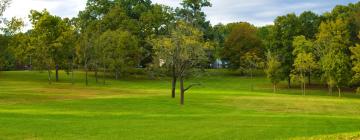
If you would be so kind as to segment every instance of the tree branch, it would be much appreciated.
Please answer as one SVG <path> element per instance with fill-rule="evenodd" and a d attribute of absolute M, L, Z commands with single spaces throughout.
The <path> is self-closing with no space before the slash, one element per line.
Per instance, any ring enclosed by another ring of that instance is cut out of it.
<path fill-rule="evenodd" d="M 196 84 L 192 84 L 188 86 L 188 87 L 183 90 L 186 91 L 190 89 L 195 86 L 201 86 L 201 84 L 199 83 L 194 83 Z"/>

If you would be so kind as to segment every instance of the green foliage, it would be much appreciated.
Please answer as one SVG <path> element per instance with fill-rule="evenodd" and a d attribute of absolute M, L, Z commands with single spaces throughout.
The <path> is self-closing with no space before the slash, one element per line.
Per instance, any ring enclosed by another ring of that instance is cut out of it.
<path fill-rule="evenodd" d="M 318 28 L 321 22 L 321 18 L 316 14 L 310 11 L 306 11 L 306 12 L 301 13 L 299 17 L 300 27 L 301 32 L 300 30 L 301 35 L 303 35 L 308 39 L 316 39 L 316 33 L 318 32 Z"/>
<path fill-rule="evenodd" d="M 24 25 L 24 23 L 21 19 L 13 17 L 10 21 L 5 20 L 5 27 L 1 28 L 2 32 L 4 33 L 0 38 L 0 70 L 10 70 L 15 68 L 16 63 L 16 59 L 14 55 L 14 52 L 16 52 L 15 47 L 17 42 L 20 42 L 19 38 L 17 37 L 19 33 Z"/>
<path fill-rule="evenodd" d="M 2 17 L 4 12 L 5 12 L 6 8 L 10 5 L 11 1 L 12 0 L 1 0 L 0 3 L 0 17 Z M 2 22 L 1 20 L 0 23 Z"/>
<path fill-rule="evenodd" d="M 303 94 L 305 95 L 305 90 L 306 84 L 305 79 L 306 81 L 306 74 L 309 74 L 317 68 L 317 63 L 313 54 L 313 43 L 310 41 L 306 40 L 305 36 L 297 36 L 299 37 L 295 37 L 293 44 L 294 47 L 293 54 L 295 56 L 294 65 L 293 63 L 294 68 L 291 75 L 292 80 L 297 81 L 299 81 L 303 90 Z"/>
<path fill-rule="evenodd" d="M 237 25 L 233 26 L 229 35 L 226 37 L 224 45 L 223 53 L 223 57 L 229 60 L 231 68 L 238 69 L 244 68 L 245 70 L 248 66 L 247 61 L 246 54 L 251 54 L 253 59 L 254 58 L 258 58 L 260 62 L 264 57 L 264 50 L 262 42 L 260 38 L 258 37 L 257 32 L 257 28 L 254 26 L 248 23 L 238 23 Z"/>
<path fill-rule="evenodd" d="M 152 42 L 154 46 L 155 54 L 156 54 L 154 60 L 159 60 L 158 63 L 160 64 L 154 64 L 160 66 L 164 65 L 165 68 L 171 69 L 174 65 L 176 68 L 176 72 L 178 76 L 182 75 L 183 76 L 191 74 L 191 69 L 200 65 L 206 59 L 205 52 L 205 45 L 202 38 L 202 33 L 198 30 L 185 22 L 179 21 L 174 28 L 169 36 L 162 36 L 158 38 L 153 39 Z"/>
<path fill-rule="evenodd" d="M 274 53 L 280 57 L 279 59 L 281 63 L 281 67 L 283 72 L 283 78 L 287 77 L 289 82 L 287 86 L 290 86 L 290 74 L 293 67 L 294 57 L 292 54 L 294 46 L 293 48 L 292 44 L 293 40 L 296 36 L 300 35 L 301 30 L 300 27 L 300 22 L 297 16 L 293 13 L 292 14 L 288 14 L 284 16 L 280 16 L 276 18 L 274 22 L 274 26 L 272 28 L 270 36 L 270 39 L 269 39 L 271 43 L 269 44 L 268 49 L 273 53 Z"/>
<path fill-rule="evenodd" d="M 155 67 L 159 66 L 160 67 L 164 66 L 168 71 L 172 71 L 172 76 L 173 80 L 172 87 L 172 97 L 175 98 L 175 88 L 177 79 L 178 77 L 180 82 L 181 98 L 181 104 L 184 105 L 184 93 L 194 85 L 191 85 L 185 89 L 184 84 L 184 78 L 192 75 L 197 74 L 194 70 L 202 68 L 202 63 L 206 61 L 205 47 L 207 47 L 207 43 L 203 42 L 202 32 L 190 24 L 183 21 L 179 21 L 175 24 L 175 28 L 171 32 L 170 36 L 165 36 L 158 38 L 153 39 L 152 42 L 153 43 L 156 56 L 154 60 L 159 63 L 154 65 Z"/>
<path fill-rule="evenodd" d="M 335 20 L 337 21 L 331 21 L 325 22 L 320 25 L 319 32 L 317 36 L 317 43 L 321 50 L 321 58 L 320 62 L 324 80 L 326 80 L 329 87 L 329 92 L 335 86 L 338 88 L 340 97 L 340 88 L 348 84 L 351 76 L 350 70 L 351 64 L 349 54 L 348 56 L 349 49 L 348 47 L 350 43 L 350 35 L 347 29 L 347 25 L 345 20 L 339 19 Z"/>
<path fill-rule="evenodd" d="M 352 78 L 352 83 L 358 83 L 360 80 L 360 44 L 356 44 L 356 46 L 351 48 L 350 49 L 352 53 L 351 57 L 353 66 L 352 69 L 352 70 L 354 73 L 353 77 Z M 360 39 L 360 33 L 359 31 L 359 36 L 358 36 Z"/>
<path fill-rule="evenodd" d="M 269 52 L 267 56 L 267 66 L 265 70 L 266 75 L 267 73 L 267 78 L 270 80 L 274 87 L 274 92 L 276 92 L 276 86 L 283 78 L 283 72 L 281 68 L 281 63 L 278 59 L 278 57 L 273 54 L 272 54 Z"/>
<path fill-rule="evenodd" d="M 31 38 L 31 42 L 35 50 L 33 54 L 34 58 L 35 66 L 41 70 L 43 69 L 47 69 L 49 76 L 49 83 L 51 83 L 51 67 L 56 66 L 57 72 L 59 69 L 59 67 L 64 66 L 68 62 L 69 54 L 70 56 L 74 46 L 73 44 L 74 36 L 74 30 L 68 20 L 69 19 L 64 19 L 64 20 L 57 16 L 52 15 L 46 10 L 40 11 L 42 12 L 32 10 L 29 16 L 30 20 L 33 25 L 33 29 L 30 34 Z M 56 73 L 56 81 L 58 81 L 58 72 Z"/>
<path fill-rule="evenodd" d="M 24 22 L 22 21 L 23 20 L 15 17 L 14 17 L 9 21 L 5 21 L 5 26 L 7 27 L 3 28 L 2 27 L 2 31 L 3 31 L 5 35 L 10 36 L 12 36 L 19 33 L 24 26 Z"/>
<path fill-rule="evenodd" d="M 119 74 L 123 74 L 132 68 L 133 68 L 139 65 L 141 58 L 141 50 L 139 50 L 138 43 L 138 39 L 130 33 L 126 31 L 120 31 L 122 30 L 115 31 L 111 31 L 109 30 L 105 32 L 99 37 L 99 43 L 97 46 L 97 51 L 101 53 L 97 56 L 99 58 L 100 62 L 104 64 L 104 69 L 108 69 L 115 73 L 117 79 Z"/>

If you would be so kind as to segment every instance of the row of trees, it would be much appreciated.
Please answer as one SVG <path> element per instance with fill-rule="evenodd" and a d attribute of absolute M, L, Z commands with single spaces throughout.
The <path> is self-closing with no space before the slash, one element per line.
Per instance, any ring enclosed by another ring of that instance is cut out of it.
<path fill-rule="evenodd" d="M 40 11 L 31 10 L 29 18 L 32 25 L 32 29 L 24 33 L 20 32 L 25 23 L 20 19 L 14 18 L 6 22 L 2 36 L 1 48 L 7 51 L 2 53 L 2 56 L 7 58 L 1 58 L 1 70 L 8 70 L 17 69 L 24 65 L 29 69 L 47 70 L 48 76 L 48 83 L 52 84 L 52 72 L 55 68 L 55 81 L 59 81 L 59 70 L 64 70 L 73 77 L 74 69 L 79 68 L 85 70 L 85 82 L 88 86 L 88 72 L 94 72 L 96 83 L 100 82 L 99 78 L 102 76 L 102 83 L 105 84 L 105 80 L 107 76 L 111 76 L 117 79 L 137 69 L 146 67 L 153 71 L 159 71 L 160 68 L 162 73 L 172 75 L 173 79 L 172 90 L 172 97 L 175 98 L 175 89 L 177 81 L 180 81 L 181 104 L 184 104 L 185 91 L 198 84 L 191 84 L 186 87 L 184 83 L 185 78 L 194 73 L 193 68 L 202 68 L 207 59 L 205 54 L 206 48 L 210 48 L 209 43 L 205 43 L 209 40 L 208 28 L 211 28 L 209 22 L 205 20 L 205 15 L 202 11 L 203 7 L 212 6 L 207 0 L 185 0 L 181 3 L 182 7 L 174 9 L 164 5 L 152 4 L 151 0 L 88 0 L 86 6 L 85 10 L 79 12 L 79 16 L 72 19 L 64 18 L 53 15 L 46 10 Z M 1 5 L 8 5 L 7 2 Z"/>
<path fill-rule="evenodd" d="M 360 40 L 357 36 L 360 28 L 360 2 L 346 6 L 337 6 L 330 12 L 319 15 L 309 11 L 304 12 L 299 15 L 291 14 L 277 17 L 273 25 L 258 27 L 246 22 L 230 23 L 226 25 L 220 24 L 211 27 L 202 8 L 212 6 L 208 0 L 182 0 L 181 7 L 174 9 L 164 5 L 152 4 L 151 0 L 88 0 L 85 10 L 79 12 L 78 16 L 72 19 L 59 17 L 46 11 L 30 11 L 29 18 L 33 28 L 26 32 L 20 32 L 25 23 L 20 19 L 14 18 L 4 21 L 4 27 L 0 36 L 0 70 L 7 70 L 18 69 L 25 65 L 29 69 L 47 70 L 49 85 L 53 81 L 52 72 L 55 68 L 55 81 L 59 81 L 59 70 L 64 70 L 71 75 L 75 69 L 82 69 L 85 73 L 85 82 L 88 86 L 88 72 L 94 72 L 96 82 L 99 83 L 102 75 L 102 84 L 106 83 L 106 76 L 111 76 L 116 79 L 126 75 L 139 68 L 145 68 L 155 75 L 168 75 L 172 77 L 172 95 L 174 99 L 177 82 L 180 82 L 181 101 L 183 105 L 185 92 L 196 84 L 190 84 L 186 87 L 184 83 L 185 78 L 204 68 L 208 68 L 221 60 L 223 66 L 253 76 L 253 71 L 264 69 L 274 87 L 274 93 L 278 83 L 284 80 L 288 81 L 289 88 L 292 81 L 299 82 L 305 96 L 305 90 L 313 77 L 322 77 L 321 80 L 328 85 L 330 94 L 336 86 L 340 95 L 342 87 L 358 86 L 360 67 L 360 51 L 359 46 Z M 0 16 L 9 4 L 9 0 L 0 2 Z"/>
<path fill-rule="evenodd" d="M 212 40 L 215 43 L 210 60 L 221 59 L 228 64 L 228 68 L 240 71 L 251 76 L 254 70 L 259 69 L 263 69 L 274 86 L 274 91 L 276 91 L 276 85 L 283 80 L 287 80 L 289 89 L 293 82 L 300 83 L 304 96 L 306 90 L 306 86 L 311 84 L 311 79 L 321 80 L 328 85 L 330 95 L 333 89 L 337 88 L 340 97 L 341 95 L 341 89 L 345 87 L 356 87 L 359 83 L 357 66 L 358 58 L 355 45 L 360 43 L 360 39 L 357 37 L 360 29 L 360 2 L 345 6 L 341 5 L 337 6 L 330 12 L 318 15 L 310 11 L 306 11 L 298 15 L 292 13 L 277 17 L 272 25 L 262 27 L 258 27 L 246 22 L 231 23 L 226 25 L 221 24 L 215 25 L 212 29 Z"/>
<path fill-rule="evenodd" d="M 311 75 L 315 75 L 315 77 L 321 77 L 321 80 L 328 85 L 330 95 L 332 92 L 333 88 L 337 88 L 339 97 L 341 96 L 341 89 L 345 87 L 357 86 L 359 81 L 356 78 L 357 71 L 351 69 L 352 67 L 357 65 L 356 59 L 356 49 L 354 49 L 355 44 L 360 43 L 360 38 L 357 38 L 360 27 L 360 3 L 344 6 L 336 6 L 333 11 L 320 16 L 306 12 L 298 17 L 298 25 L 296 22 L 295 16 L 291 14 L 283 17 L 278 17 L 279 22 L 275 22 L 273 29 L 274 30 L 281 33 L 276 35 L 284 37 L 273 40 L 270 39 L 271 44 L 275 43 L 275 46 L 279 46 L 283 45 L 283 50 L 278 50 L 279 47 L 272 49 L 282 66 L 279 70 L 286 76 L 288 77 L 289 85 L 290 87 L 290 80 L 295 81 L 299 81 L 303 90 L 305 96 L 306 78 L 307 75 L 310 84 Z M 291 29 L 285 30 L 281 24 L 281 19 L 294 20 L 290 25 L 286 25 Z M 302 16 L 308 18 L 307 23 L 300 19 Z M 283 36 L 286 31 L 290 34 Z M 302 26 L 305 26 L 298 29 L 296 28 Z M 351 61 L 351 57 L 354 61 Z"/>

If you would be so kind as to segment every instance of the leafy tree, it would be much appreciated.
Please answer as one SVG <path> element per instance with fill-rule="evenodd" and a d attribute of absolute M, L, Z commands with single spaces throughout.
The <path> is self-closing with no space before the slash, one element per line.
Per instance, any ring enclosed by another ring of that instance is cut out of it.
<path fill-rule="evenodd" d="M 246 61 L 244 57 L 246 53 L 251 54 L 252 54 L 253 58 L 257 58 L 262 59 L 264 55 L 263 54 L 264 51 L 261 39 L 257 36 L 257 28 L 254 26 L 248 23 L 238 23 L 237 25 L 233 27 L 230 33 L 227 37 L 225 41 L 223 53 L 224 58 L 225 58 L 230 62 L 230 66 L 235 69 L 246 69 L 247 67 Z"/>
<path fill-rule="evenodd" d="M 7 64 L 5 64 L 7 59 L 3 57 L 7 57 L 5 56 L 8 55 L 8 52 L 5 51 L 7 51 L 6 46 L 7 48 L 6 44 L 8 43 L 8 38 L 5 36 L 0 35 L 0 56 L 1 54 L 0 59 L 0 70 L 2 70 L 2 66 L 3 67 Z M 3 14 L 8 6 L 10 5 L 11 0 L 1 0 L 0 3 L 0 24 L 2 23 L 4 19 L 2 18 Z"/>
<path fill-rule="evenodd" d="M 117 80 L 120 74 L 125 72 L 129 69 L 139 65 L 140 60 L 141 56 L 140 48 L 138 46 L 138 39 L 130 33 L 126 31 L 116 30 L 118 31 L 112 31 L 108 30 L 101 35 L 99 39 L 101 44 L 99 46 L 101 47 L 97 50 L 101 52 L 99 56 L 103 64 L 104 76 L 106 72 L 106 69 L 108 69 L 115 73 L 115 77 Z M 105 78 L 104 81 L 105 83 Z"/>
<path fill-rule="evenodd" d="M 317 43 L 319 47 L 321 47 L 322 52 L 322 56 L 320 60 L 321 66 L 323 73 L 323 79 L 326 80 L 329 88 L 329 93 L 332 94 L 332 89 L 336 86 L 338 90 L 339 96 L 340 98 L 341 94 L 341 88 L 346 85 L 347 85 L 351 75 L 350 70 L 351 72 L 351 67 L 350 60 L 348 52 L 350 52 L 348 47 L 350 44 L 350 35 L 346 25 L 346 20 L 338 19 L 334 21 L 329 21 L 321 23 L 317 37 Z"/>
<path fill-rule="evenodd" d="M 297 80 L 299 80 L 301 84 L 303 95 L 305 95 L 306 91 L 306 80 L 305 76 L 307 72 L 308 73 L 310 74 L 312 70 L 314 70 L 317 66 L 316 61 L 312 52 L 313 43 L 310 41 L 306 40 L 305 36 L 297 36 L 299 37 L 295 37 L 293 44 L 294 47 L 293 54 L 295 57 L 294 64 L 294 68 L 292 72 L 292 79 Z"/>
<path fill-rule="evenodd" d="M 115 4 L 118 1 L 100 0 L 87 0 L 86 6 L 84 10 L 79 12 L 78 17 L 76 20 L 77 28 L 81 34 L 79 40 L 77 48 L 77 53 L 80 57 L 79 61 L 84 64 L 85 76 L 85 82 L 88 86 L 88 74 L 89 70 L 94 70 L 96 81 L 98 83 L 98 67 L 99 61 L 96 53 L 100 52 L 96 50 L 96 44 L 101 44 L 98 42 L 98 35 L 101 35 L 105 31 L 113 27 L 113 24 L 105 22 L 105 17 L 110 17 L 107 15 L 114 15 L 119 14 L 118 18 L 112 20 L 115 22 L 120 18 L 125 17 L 120 14 L 112 12 L 112 14 L 110 14 L 111 9 L 116 9 Z M 118 22 L 114 24 L 119 24 Z M 115 17 L 114 16 L 108 19 Z M 112 27 L 108 27 L 108 25 Z"/>
<path fill-rule="evenodd" d="M 6 36 L 14 36 L 16 34 L 20 33 L 21 30 L 24 26 L 25 25 L 22 19 L 14 17 L 9 21 L 5 21 L 5 28 L 2 28 L 2 30 Z"/>
<path fill-rule="evenodd" d="M 358 83 L 360 80 L 360 44 L 356 44 L 356 46 L 351 48 L 350 49 L 352 53 L 351 57 L 353 66 L 352 69 L 352 70 L 354 73 L 354 74 L 352 78 L 352 82 L 354 83 Z M 358 37 L 360 40 L 360 31 Z M 360 88 L 358 88 L 357 90 L 359 93 L 360 89 Z"/>
<path fill-rule="evenodd" d="M 71 28 L 59 17 L 51 15 L 46 9 L 41 12 L 32 10 L 29 16 L 30 20 L 33 25 L 33 29 L 31 34 L 35 48 L 36 56 L 36 61 L 39 67 L 44 69 L 45 65 L 48 72 L 48 76 L 49 84 L 51 84 L 51 67 L 55 65 L 56 71 L 56 81 L 58 81 L 58 71 L 61 64 L 67 59 L 65 55 L 67 51 L 68 47 L 65 46 L 65 41 L 69 40 L 64 34 Z"/>
<path fill-rule="evenodd" d="M 300 27 L 301 29 L 300 34 L 304 36 L 308 39 L 316 39 L 316 33 L 318 32 L 318 28 L 321 22 L 321 18 L 316 14 L 310 11 L 306 11 L 302 13 L 301 13 L 299 17 Z"/>
<path fill-rule="evenodd" d="M 202 27 L 201 29 L 207 29 L 203 27 L 209 26 L 209 22 L 207 20 L 206 22 L 205 16 L 206 16 L 204 12 L 202 12 L 202 9 L 205 7 L 210 7 L 212 6 L 210 2 L 207 0 L 183 0 L 181 4 L 182 8 L 180 9 L 181 8 L 176 9 L 177 15 L 180 18 L 184 20 L 189 23 L 191 23 L 196 27 Z"/>
<path fill-rule="evenodd" d="M 86 87 L 88 84 L 88 73 L 90 66 L 90 64 L 93 57 L 94 59 L 93 51 L 94 53 L 94 45 L 93 40 L 94 42 L 94 37 L 90 31 L 88 27 L 86 30 L 82 30 L 82 32 L 77 44 L 76 50 L 76 54 L 78 61 L 84 65 L 85 75 L 85 81 Z"/>
<path fill-rule="evenodd" d="M 266 48 L 271 48 L 269 47 L 271 44 L 271 36 L 273 28 L 273 25 L 266 25 L 268 26 L 259 27 L 257 30 L 257 35 L 262 41 L 263 46 Z"/>
<path fill-rule="evenodd" d="M 357 34 L 360 29 L 359 14 L 360 16 L 360 2 L 356 2 L 358 3 L 351 3 L 347 5 L 338 5 L 333 8 L 331 12 L 328 12 L 323 15 L 324 19 L 327 20 L 332 20 L 341 19 L 345 21 L 348 30 L 350 34 L 350 40 L 351 46 L 355 45 L 356 43 L 360 43 L 360 39 L 357 38 Z"/>
<path fill-rule="evenodd" d="M 1 30 L 4 34 L 0 36 L 1 40 L 0 53 L 0 70 L 8 70 L 13 69 L 13 68 L 16 64 L 15 60 L 14 51 L 13 47 L 18 40 L 16 40 L 16 38 L 24 25 L 24 23 L 21 19 L 13 17 L 10 21 L 6 20 L 4 20 L 4 23 L 5 27 L 1 28 Z"/>
<path fill-rule="evenodd" d="M 254 70 L 261 68 L 263 68 L 264 64 L 263 58 L 259 57 L 256 53 L 252 52 L 248 52 L 243 55 L 245 56 L 242 56 L 242 58 L 244 61 L 244 65 L 246 69 L 250 72 L 250 76 L 251 80 L 253 80 L 253 76 Z M 251 84 L 251 92 L 253 89 L 253 84 Z"/>
<path fill-rule="evenodd" d="M 267 74 L 267 78 L 270 79 L 270 80 L 273 85 L 273 92 L 276 93 L 276 87 L 278 83 L 282 80 L 282 70 L 284 69 L 281 69 L 281 62 L 279 61 L 277 56 L 268 52 L 267 57 L 267 66 L 265 70 L 266 74 Z"/>
<path fill-rule="evenodd" d="M 11 1 L 12 0 L 1 0 L 0 3 L 0 18 L 2 18 L 4 11 L 5 13 L 6 8 L 10 5 Z M 0 21 L 1 24 L 2 20 L 1 22 L 2 19 Z"/>
<path fill-rule="evenodd" d="M 195 71 L 192 71 L 193 68 L 197 68 L 200 66 L 201 62 L 205 61 L 205 57 L 204 44 L 201 32 L 192 26 L 182 21 L 177 22 L 175 27 L 172 31 L 170 36 L 164 36 L 153 40 L 154 45 L 157 58 L 165 63 L 165 67 L 171 70 L 173 75 L 172 88 L 172 97 L 174 97 L 175 89 L 177 78 L 179 78 L 180 84 L 180 92 L 181 90 L 180 98 L 180 102 L 183 106 L 184 100 L 185 92 L 197 84 L 192 84 L 185 88 L 184 81 L 186 77 L 191 75 Z"/>
<path fill-rule="evenodd" d="M 271 32 L 270 39 L 271 44 L 267 48 L 273 53 L 274 53 L 280 57 L 279 60 L 280 61 L 282 66 L 281 67 L 283 70 L 283 78 L 287 78 L 288 82 L 288 87 L 292 86 L 291 85 L 291 79 L 290 75 L 293 68 L 294 56 L 292 55 L 293 49 L 292 43 L 295 36 L 298 36 L 300 33 L 300 22 L 297 16 L 293 13 L 292 14 L 288 14 L 284 16 L 278 16 L 274 22 L 274 25 Z"/>

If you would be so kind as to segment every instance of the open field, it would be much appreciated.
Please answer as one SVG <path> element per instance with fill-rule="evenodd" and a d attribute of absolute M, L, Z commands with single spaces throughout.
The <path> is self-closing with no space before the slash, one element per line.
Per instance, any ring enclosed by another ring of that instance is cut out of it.
<path fill-rule="evenodd" d="M 72 139 L 76 140 L 83 139 L 150 139 L 154 140 L 165 139 L 290 139 L 324 138 L 329 139 L 336 139 L 343 135 L 348 139 L 359 137 L 360 127 L 360 96 L 350 93 L 345 93 L 344 97 L 328 96 L 325 90 L 314 90 L 308 91 L 307 96 L 301 96 L 301 91 L 297 89 L 289 89 L 283 88 L 276 94 L 272 93 L 271 86 L 266 78 L 259 77 L 252 81 L 248 78 L 229 75 L 222 72 L 211 72 L 204 77 L 190 80 L 194 82 L 202 82 L 202 86 L 191 89 L 185 96 L 185 105 L 180 107 L 178 96 L 175 100 L 170 98 L 170 83 L 168 79 L 148 80 L 142 76 L 116 81 L 107 79 L 107 85 L 96 84 L 93 77 L 89 86 L 85 88 L 82 73 L 75 73 L 76 82 L 73 86 L 69 81 L 69 76 L 61 73 L 61 82 L 48 85 L 45 73 L 23 71 L 25 72 L 0 72 L 0 139 Z M 254 91 L 249 90 L 252 82 L 255 86 Z"/>

